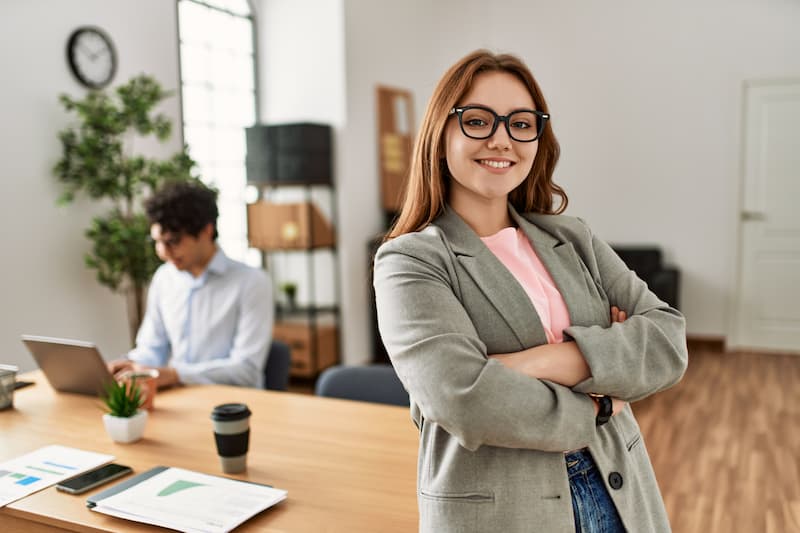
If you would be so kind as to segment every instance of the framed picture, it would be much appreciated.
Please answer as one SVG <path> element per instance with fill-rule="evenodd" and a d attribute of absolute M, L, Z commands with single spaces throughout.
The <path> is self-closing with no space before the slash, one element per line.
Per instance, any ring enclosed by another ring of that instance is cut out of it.
<path fill-rule="evenodd" d="M 381 199 L 383 210 L 393 214 L 399 211 L 409 168 L 414 134 L 413 117 L 413 103 L 411 91 L 383 86 L 377 86 L 376 91 L 378 126 L 378 136 L 381 188 Z"/>

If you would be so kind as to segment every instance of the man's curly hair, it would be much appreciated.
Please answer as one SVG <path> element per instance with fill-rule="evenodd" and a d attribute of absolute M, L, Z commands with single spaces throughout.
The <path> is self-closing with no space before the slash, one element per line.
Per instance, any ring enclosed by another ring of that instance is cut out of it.
<path fill-rule="evenodd" d="M 188 234 L 195 237 L 210 223 L 214 225 L 213 241 L 218 237 L 216 223 L 218 216 L 218 209 L 216 204 L 217 192 L 207 187 L 198 181 L 178 181 L 167 183 L 152 196 L 146 200 L 144 206 L 150 225 L 159 224 L 164 232 L 183 234 Z"/>

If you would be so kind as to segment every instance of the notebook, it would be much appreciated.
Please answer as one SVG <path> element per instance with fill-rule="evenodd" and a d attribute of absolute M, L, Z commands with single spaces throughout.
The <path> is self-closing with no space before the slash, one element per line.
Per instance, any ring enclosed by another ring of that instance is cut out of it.
<path fill-rule="evenodd" d="M 106 384 L 114 380 L 96 346 L 92 343 L 83 341 L 28 335 L 23 335 L 22 340 L 54 389 L 60 392 L 66 392 L 90 395 L 100 395 L 104 392 Z"/>
<path fill-rule="evenodd" d="M 190 532 L 224 533 L 231 530 L 266 509 L 286 499 L 287 492 L 267 485 L 217 476 L 176 468 L 158 466 L 88 498 L 87 506 L 94 511 L 124 519 Z"/>

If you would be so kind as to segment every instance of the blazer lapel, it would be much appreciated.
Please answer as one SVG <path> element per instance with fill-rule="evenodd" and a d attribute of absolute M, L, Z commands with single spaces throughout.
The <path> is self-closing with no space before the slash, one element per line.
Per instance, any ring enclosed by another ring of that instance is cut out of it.
<path fill-rule="evenodd" d="M 433 223 L 443 231 L 451 245 L 457 260 L 512 330 L 523 348 L 546 343 L 547 339 L 539 317 L 527 294 L 510 272 L 485 245 L 474 231 L 448 206 L 444 213 Z"/>
<path fill-rule="evenodd" d="M 533 218 L 553 215 L 531 215 L 521 216 L 509 203 L 509 210 L 512 217 L 528 237 L 536 253 L 553 279 L 566 304 L 571 325 L 597 324 L 596 308 L 593 304 L 596 300 L 587 289 L 587 281 L 582 263 L 572 243 L 564 242 L 542 229 L 525 216 Z"/>

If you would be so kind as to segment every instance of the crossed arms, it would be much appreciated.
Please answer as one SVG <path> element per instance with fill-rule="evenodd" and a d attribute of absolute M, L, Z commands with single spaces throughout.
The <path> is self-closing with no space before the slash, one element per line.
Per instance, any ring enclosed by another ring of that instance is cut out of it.
<path fill-rule="evenodd" d="M 658 300 L 603 241 L 591 240 L 608 302 L 625 311 L 624 320 L 613 322 L 610 327 L 592 326 L 571 326 L 564 331 L 573 342 L 542 346 L 491 358 L 457 292 L 459 283 L 453 256 L 447 252 L 447 240 L 436 230 L 401 236 L 383 245 L 376 256 L 374 279 L 380 331 L 399 376 L 425 420 L 436 422 L 470 451 L 485 445 L 559 452 L 584 446 L 594 437 L 596 406 L 586 393 L 606 394 L 624 401 L 634 401 L 668 387 L 680 380 L 686 365 L 684 317 Z M 472 312 L 497 312 L 489 307 Z"/>

